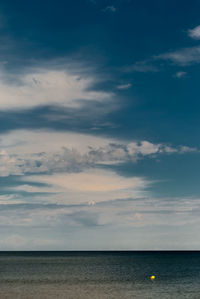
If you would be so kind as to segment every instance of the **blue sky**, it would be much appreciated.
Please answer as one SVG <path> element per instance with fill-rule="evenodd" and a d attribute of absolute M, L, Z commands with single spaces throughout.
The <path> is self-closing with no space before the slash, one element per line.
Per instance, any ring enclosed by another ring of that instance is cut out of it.
<path fill-rule="evenodd" d="M 93 0 L 71 1 L 22 1 L 18 2 L 9 0 L 0 2 L 0 212 L 0 250 L 61 250 L 158 249 L 200 249 L 199 225 L 200 201 L 199 167 L 200 159 L 199 131 L 200 127 L 199 79 L 200 69 L 200 1 L 175 1 L 119 0 L 107 1 Z"/>

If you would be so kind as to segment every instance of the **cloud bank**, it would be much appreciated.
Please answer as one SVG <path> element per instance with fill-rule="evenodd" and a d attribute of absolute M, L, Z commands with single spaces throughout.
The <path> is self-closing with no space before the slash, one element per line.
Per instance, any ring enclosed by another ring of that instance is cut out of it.
<path fill-rule="evenodd" d="M 161 155 L 182 154 L 187 153 L 198 152 L 198 149 L 185 146 L 174 147 L 164 144 L 155 144 L 148 141 L 135 141 L 131 142 L 114 139 L 100 137 L 96 137 L 91 135 L 66 132 L 62 132 L 44 131 L 18 130 L 5 135 L 1 135 L 0 140 L 0 146 L 2 150 L 0 152 L 0 176 L 19 175 L 30 173 L 49 173 L 70 172 L 68 173 L 78 172 L 101 165 L 110 165 L 129 162 L 135 163 L 139 160 L 146 158 L 155 158 Z"/>

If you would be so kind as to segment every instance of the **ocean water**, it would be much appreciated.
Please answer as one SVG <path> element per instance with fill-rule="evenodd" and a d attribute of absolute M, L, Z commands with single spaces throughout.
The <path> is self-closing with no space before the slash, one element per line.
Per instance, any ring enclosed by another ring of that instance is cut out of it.
<path fill-rule="evenodd" d="M 52 298 L 56 299 L 61 298 L 74 299 L 78 298 L 87 299 L 102 299 L 106 298 L 111 299 L 124 298 L 159 299 L 172 298 L 177 299 L 182 298 L 195 299 L 200 299 L 200 252 L 0 252 L 0 298 L 35 298 L 39 299 Z M 149 275 L 155 275 L 156 279 L 152 282 Z"/>

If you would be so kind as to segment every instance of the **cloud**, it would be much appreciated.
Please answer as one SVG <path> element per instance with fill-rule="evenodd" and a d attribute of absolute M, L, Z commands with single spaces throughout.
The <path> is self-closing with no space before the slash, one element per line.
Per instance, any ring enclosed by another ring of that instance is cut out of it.
<path fill-rule="evenodd" d="M 174 63 L 182 66 L 186 66 L 198 63 L 200 62 L 200 47 L 199 45 L 197 46 L 189 47 L 185 48 L 181 48 L 173 51 L 169 51 L 165 53 L 163 53 L 159 55 L 155 55 L 148 59 L 149 60 L 139 61 L 129 66 L 125 66 L 122 71 L 129 72 L 135 72 L 133 71 L 142 72 L 154 72 L 159 71 L 159 67 L 157 65 L 160 60 L 168 60 Z M 192 39 L 200 40 L 200 25 L 192 29 L 189 29 L 188 32 L 189 37 L 194 38 Z M 174 76 L 178 78 L 179 78 L 183 77 L 184 73 L 185 72 L 176 72 L 178 73 Z"/>
<path fill-rule="evenodd" d="M 128 249 L 149 248 L 154 248 L 156 241 L 156 247 L 164 249 L 173 237 L 179 238 L 180 233 L 184 238 L 193 231 L 193 239 L 198 232 L 199 226 L 199 220 L 200 202 L 199 198 L 165 198 L 153 197 L 149 196 L 140 197 L 132 197 L 120 199 L 99 201 L 92 205 L 86 204 L 75 204 L 71 205 L 42 203 L 44 204 L 29 203 L 25 204 L 1 205 L 2 212 L 0 218 L 1 241 L 0 246 L 2 250 L 23 250 L 55 249 L 59 250 L 82 249 L 97 249 L 101 246 L 106 249 L 121 248 L 121 239 L 123 236 L 124 244 L 124 248 Z M 184 247 L 184 243 L 177 243 L 174 248 Z M 135 238 L 130 238 L 131 233 Z M 159 239 L 164 233 L 164 238 Z M 106 237 L 106 243 L 102 242 Z M 85 237 L 87 239 L 84 244 Z"/>
<path fill-rule="evenodd" d="M 195 148 L 190 147 L 186 146 L 181 146 L 180 148 L 180 152 L 183 153 L 197 152 L 197 149 Z"/>
<path fill-rule="evenodd" d="M 68 66 L 64 69 L 37 68 L 28 70 L 26 73 L 14 74 L 13 77 L 10 73 L 9 76 L 4 70 L 0 70 L 0 88 L 1 92 L 0 99 L 0 110 L 10 110 L 29 109 L 40 106 L 73 107 L 79 107 L 83 105 L 84 101 L 95 101 L 100 102 L 111 99 L 112 94 L 107 92 L 97 91 L 91 90 L 97 82 L 95 75 L 91 76 L 87 74 L 81 75 L 72 74 L 73 66 Z"/>
<path fill-rule="evenodd" d="M 61 172 L 76 173 L 101 165 L 110 165 L 128 162 L 136 163 L 137 161 L 146 157 L 154 158 L 159 155 L 170 154 L 182 154 L 186 153 L 199 152 L 197 148 L 193 148 L 186 146 L 173 147 L 166 144 L 155 144 L 145 140 L 141 141 L 121 141 L 116 139 L 97 137 L 92 135 L 64 132 L 43 131 L 41 130 L 36 131 L 26 130 L 17 130 L 8 134 L 0 136 L 0 148 L 2 148 L 0 155 L 0 176 L 19 175 L 23 175 L 29 173 L 57 173 Z"/>
<path fill-rule="evenodd" d="M 64 147 L 70 149 L 78 149 L 79 152 L 83 154 L 88 152 L 88 147 L 92 146 L 95 147 L 101 147 L 103 144 L 104 146 L 115 140 L 111 138 L 97 137 L 93 135 L 77 133 L 67 132 L 48 130 L 16 130 L 5 134 L 0 134 L 0 147 L 6 149 L 11 154 L 28 154 L 46 152 L 52 151 L 51 152 L 60 150 Z"/>
<path fill-rule="evenodd" d="M 159 55 L 153 58 L 158 59 L 169 60 L 179 65 L 185 66 L 193 64 L 198 63 L 200 62 L 200 46 L 194 46 L 196 47 L 185 48 L 178 50 L 169 52 Z"/>
<path fill-rule="evenodd" d="M 126 83 L 128 84 L 122 84 L 117 86 L 117 89 L 122 89 L 120 90 L 128 89 L 132 87 L 132 84 L 130 83 Z"/>
<path fill-rule="evenodd" d="M 106 11 L 111 12 L 116 12 L 116 10 L 117 10 L 115 6 L 111 5 L 112 6 L 108 6 L 103 9 L 104 12 L 108 12 Z"/>
<path fill-rule="evenodd" d="M 136 163 L 140 159 L 144 159 L 145 157 L 154 158 L 159 155 L 168 154 L 178 154 L 198 152 L 198 149 L 185 146 L 173 147 L 166 144 L 155 144 L 145 140 L 141 141 L 121 141 L 116 139 L 97 137 L 92 135 L 64 132 L 59 132 L 40 130 L 36 131 L 26 130 L 17 130 L 4 135 L 0 135 L 0 147 L 2 150 L 0 153 L 0 176 L 19 175 L 30 173 L 57 173 L 62 172 L 75 173 L 101 165 L 110 165 L 128 162 Z"/>
<path fill-rule="evenodd" d="M 10 174 L 15 175 L 21 175 L 22 173 L 22 171 L 19 167 L 23 165 L 23 161 L 20 161 L 20 159 L 16 158 L 13 156 L 11 157 L 5 150 L 1 150 L 0 153 L 0 176 L 9 176 Z"/>
<path fill-rule="evenodd" d="M 68 174 L 68 173 L 59 174 L 46 176 L 38 176 L 37 181 L 41 179 L 41 183 L 52 184 L 58 186 L 67 190 L 82 192 L 101 192 L 101 193 L 105 192 L 109 192 L 128 189 L 129 188 L 136 188 L 145 186 L 145 180 L 138 178 L 125 178 L 118 175 L 113 172 L 106 170 L 94 169 L 93 169 L 79 173 Z M 34 177 L 31 178 L 34 179 Z"/>
<path fill-rule="evenodd" d="M 149 196 L 139 196 L 112 200 L 99 200 L 94 205 L 84 204 L 75 204 L 71 205 L 63 204 L 29 204 L 1 205 L 2 213 L 0 217 L 0 224 L 3 229 L 15 226 L 19 232 L 19 228 L 29 228 L 29 233 L 31 227 L 41 229 L 50 228 L 50 240 L 52 240 L 52 231 L 58 228 L 63 227 L 69 231 L 75 228 L 93 228 L 99 226 L 103 226 L 107 229 L 110 227 L 131 229 L 141 227 L 145 228 L 153 227 L 157 229 L 162 226 L 169 227 L 173 225 L 179 227 L 193 223 L 199 223 L 199 198 L 156 198 Z M 20 238 L 14 233 L 5 239 L 1 238 L 2 242 L 11 245 L 24 243 L 24 237 Z M 44 241 L 49 238 L 45 234 Z M 32 239 L 31 235 L 28 236 Z"/>
<path fill-rule="evenodd" d="M 182 71 L 178 71 L 180 72 L 176 72 L 176 75 L 175 73 L 174 77 L 179 79 L 185 77 L 187 73 L 188 72 Z"/>
<path fill-rule="evenodd" d="M 25 178 L 26 182 L 35 183 L 39 182 L 40 183 L 45 184 L 49 187 L 39 187 L 41 193 L 47 191 L 52 192 L 52 195 L 49 195 L 47 201 L 68 204 L 74 204 L 87 203 L 91 206 L 91 202 L 97 203 L 98 202 L 102 202 L 119 198 L 139 197 L 144 196 L 145 190 L 150 183 L 149 181 L 141 177 L 131 177 L 129 178 L 121 176 L 112 171 L 108 170 L 97 169 L 93 168 L 93 169 L 86 170 L 79 173 L 60 173 L 49 175 L 26 176 Z M 23 190 L 23 185 L 22 183 L 21 190 Z M 15 190 L 15 187 L 12 189 Z M 53 193 L 57 193 L 56 195 Z M 23 184 L 23 178 L 22 181 Z"/>
<path fill-rule="evenodd" d="M 188 32 L 189 37 L 191 37 L 193 39 L 199 40 L 200 38 L 200 26 L 198 26 L 192 29 L 189 29 Z"/>

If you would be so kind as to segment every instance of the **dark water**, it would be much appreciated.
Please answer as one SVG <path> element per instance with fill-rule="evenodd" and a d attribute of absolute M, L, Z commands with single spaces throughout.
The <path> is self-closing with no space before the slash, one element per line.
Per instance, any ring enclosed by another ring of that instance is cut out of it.
<path fill-rule="evenodd" d="M 186 298 L 191 299 L 196 298 L 200 298 L 200 252 L 9 252 L 0 252 L 0 298 L 35 298 L 39 299 L 52 298 L 63 298 L 72 299 L 81 298 L 85 299 L 106 298 L 112 299 L 123 298 L 152 298 L 156 299 L 175 298 Z M 149 275 L 155 275 L 156 279 L 152 282 Z"/>

